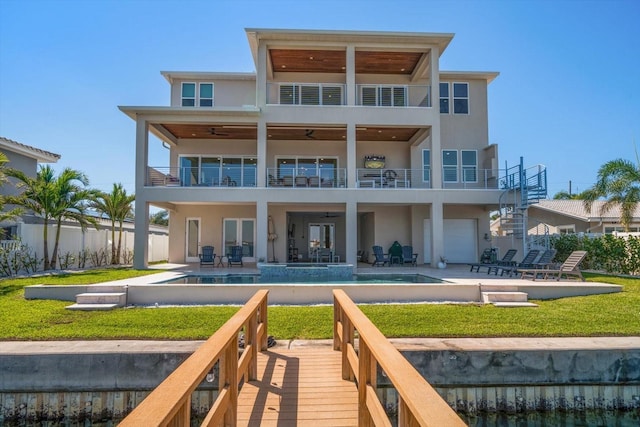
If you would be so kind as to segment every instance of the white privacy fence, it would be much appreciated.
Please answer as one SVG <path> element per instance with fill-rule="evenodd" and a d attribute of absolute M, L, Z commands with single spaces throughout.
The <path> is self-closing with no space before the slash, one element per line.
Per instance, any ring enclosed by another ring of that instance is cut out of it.
<path fill-rule="evenodd" d="M 84 232 L 78 227 L 62 225 L 57 254 L 61 257 L 68 253 L 74 256 L 83 251 L 90 252 L 96 252 L 102 250 L 111 253 L 111 229 L 103 229 L 87 228 Z M 22 223 L 18 233 L 22 244 L 35 251 L 38 257 L 42 258 L 44 254 L 43 245 L 43 224 L 28 224 Z M 168 234 L 155 234 L 149 233 L 148 240 L 148 262 L 168 260 Z M 125 229 L 122 234 L 121 249 L 122 253 L 133 252 L 134 242 L 134 231 Z M 57 227 L 49 225 L 48 230 L 48 239 L 49 256 L 52 253 Z M 5 240 L 0 243 L 1 246 L 11 250 L 16 241 Z M 118 239 L 118 230 L 115 234 L 116 246 Z"/>

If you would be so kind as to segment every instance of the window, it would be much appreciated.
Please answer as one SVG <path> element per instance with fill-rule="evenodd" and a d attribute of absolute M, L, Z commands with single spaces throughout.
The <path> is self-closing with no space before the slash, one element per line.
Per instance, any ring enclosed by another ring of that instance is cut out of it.
<path fill-rule="evenodd" d="M 430 150 L 426 149 L 424 150 L 423 151 L 423 181 L 426 182 L 430 182 Z"/>
<path fill-rule="evenodd" d="M 575 234 L 575 225 L 561 225 L 563 226 L 558 226 L 558 233 L 561 234 Z"/>
<path fill-rule="evenodd" d="M 469 114 L 469 92 L 468 83 L 451 83 L 453 87 L 453 114 Z M 442 82 L 439 84 L 440 92 L 440 114 L 450 114 L 451 112 L 450 108 L 451 98 L 450 83 Z"/>
<path fill-rule="evenodd" d="M 443 150 L 442 153 L 443 177 L 443 182 L 457 182 L 457 167 L 458 165 L 457 150 Z"/>
<path fill-rule="evenodd" d="M 440 92 L 440 113 L 445 114 L 449 114 L 449 83 L 441 83 L 439 84 Z"/>
<path fill-rule="evenodd" d="M 468 114 L 469 112 L 468 86 L 468 83 L 453 83 L 453 96 L 454 114 Z"/>
<path fill-rule="evenodd" d="M 182 106 L 190 107 L 195 106 L 195 91 L 196 83 L 182 83 Z"/>
<path fill-rule="evenodd" d="M 384 106 L 403 107 L 407 106 L 407 98 L 406 94 L 407 88 L 403 86 L 361 86 L 360 93 L 360 104 L 364 106 Z"/>
<path fill-rule="evenodd" d="M 213 107 L 213 83 L 201 83 L 199 86 L 199 96 L 200 94 L 199 103 L 199 107 Z"/>
<path fill-rule="evenodd" d="M 283 84 L 279 86 L 279 93 L 280 97 L 279 104 L 284 105 L 343 105 L 342 94 L 342 87 L 338 86 L 326 86 L 319 84 Z"/>
<path fill-rule="evenodd" d="M 461 162 L 463 174 L 463 182 L 477 182 L 477 150 L 461 150 Z"/>
<path fill-rule="evenodd" d="M 213 107 L 213 83 L 182 83 L 181 104 L 184 107 L 192 107 L 196 106 L 205 107 Z"/>
<path fill-rule="evenodd" d="M 257 162 L 255 157 L 219 157 L 181 156 L 179 159 L 181 182 L 183 186 L 232 186 L 255 187 L 257 183 Z"/>

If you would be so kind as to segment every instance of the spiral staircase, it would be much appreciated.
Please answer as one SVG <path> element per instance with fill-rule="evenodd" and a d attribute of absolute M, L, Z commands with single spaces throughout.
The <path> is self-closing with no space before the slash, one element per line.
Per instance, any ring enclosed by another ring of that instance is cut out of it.
<path fill-rule="evenodd" d="M 499 199 L 500 226 L 504 234 L 509 235 L 515 240 L 521 240 L 523 245 L 523 254 L 533 248 L 548 247 L 549 238 L 548 227 L 544 226 L 538 227 L 539 232 L 530 236 L 528 234 L 531 224 L 527 214 L 528 207 L 547 197 L 547 181 L 546 166 L 538 165 L 525 169 L 521 157 L 519 165 L 506 169 L 505 175 L 501 180 L 501 188 L 504 190 Z"/>

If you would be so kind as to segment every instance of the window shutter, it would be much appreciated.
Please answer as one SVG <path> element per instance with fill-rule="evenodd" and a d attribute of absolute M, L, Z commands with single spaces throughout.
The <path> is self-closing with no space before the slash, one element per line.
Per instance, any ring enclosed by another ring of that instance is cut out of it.
<path fill-rule="evenodd" d="M 377 106 L 376 99 L 376 87 L 370 86 L 365 86 L 361 88 L 361 104 L 364 106 Z"/>
<path fill-rule="evenodd" d="M 298 87 L 294 85 L 280 85 L 280 104 L 291 105 L 299 103 L 298 98 Z"/>
<path fill-rule="evenodd" d="M 301 105 L 320 105 L 320 100 L 319 87 L 317 86 L 300 86 L 301 98 Z"/>
<path fill-rule="evenodd" d="M 342 105 L 342 92 L 340 86 L 322 86 L 322 105 Z"/>

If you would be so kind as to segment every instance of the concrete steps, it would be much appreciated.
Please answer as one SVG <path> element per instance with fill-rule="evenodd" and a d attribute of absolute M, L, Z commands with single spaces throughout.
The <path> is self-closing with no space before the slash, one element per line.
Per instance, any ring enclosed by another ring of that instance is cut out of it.
<path fill-rule="evenodd" d="M 86 311 L 97 310 L 110 310 L 116 308 L 124 307 L 126 304 L 126 293 L 122 292 L 94 292 L 90 293 L 83 293 L 76 295 L 76 303 L 66 307 L 66 309 L 75 310 L 82 310 Z"/>
<path fill-rule="evenodd" d="M 524 292 L 510 291 L 482 291 L 482 302 L 486 304 L 492 304 L 497 307 L 536 307 L 539 305 L 528 302 L 528 294 Z"/>

